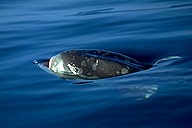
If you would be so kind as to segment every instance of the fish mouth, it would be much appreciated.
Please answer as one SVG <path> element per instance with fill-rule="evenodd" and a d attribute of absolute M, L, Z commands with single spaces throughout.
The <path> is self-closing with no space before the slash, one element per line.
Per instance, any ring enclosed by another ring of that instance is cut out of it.
<path fill-rule="evenodd" d="M 40 59 L 38 60 L 33 60 L 33 64 L 38 64 L 36 65 L 40 64 L 48 68 L 49 68 L 49 59 Z"/>
<path fill-rule="evenodd" d="M 52 70 L 49 69 L 49 59 L 40 59 L 38 60 L 33 60 L 33 63 L 39 67 L 41 69 L 45 71 L 50 74 L 54 74 Z"/>

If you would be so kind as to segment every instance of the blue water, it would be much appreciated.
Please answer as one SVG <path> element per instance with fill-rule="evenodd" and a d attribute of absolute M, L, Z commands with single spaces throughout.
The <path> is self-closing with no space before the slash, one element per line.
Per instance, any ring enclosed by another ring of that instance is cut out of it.
<path fill-rule="evenodd" d="M 0 54 L 1 58 L 0 65 L 0 128 L 64 128 L 129 128 L 188 128 L 192 127 L 192 49 L 192 2 L 189 0 L 145 0 L 141 1 L 113 0 L 69 0 L 16 0 L 12 1 L 4 0 L 0 0 Z M 31 62 L 35 59 L 47 59 L 57 54 L 62 51 L 72 49 L 98 49 L 111 51 L 123 54 L 133 58 L 141 63 L 153 64 L 160 59 L 172 56 L 179 56 L 183 58 L 175 61 L 169 61 L 145 71 L 135 73 L 128 75 L 106 79 L 96 80 L 91 83 L 74 84 L 74 81 L 68 81 L 61 79 L 42 70 Z M 141 99 L 137 97 L 137 92 L 131 94 L 128 90 L 132 87 L 145 87 L 148 86 L 155 86 L 159 88 L 151 97 Z"/>

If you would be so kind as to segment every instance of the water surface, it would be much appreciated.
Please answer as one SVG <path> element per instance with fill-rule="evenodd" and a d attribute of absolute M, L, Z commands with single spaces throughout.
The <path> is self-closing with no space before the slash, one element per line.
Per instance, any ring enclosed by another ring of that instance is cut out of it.
<path fill-rule="evenodd" d="M 176 128 L 187 127 L 191 127 L 192 111 L 191 107 L 192 105 L 192 60 L 191 53 L 192 39 L 192 2 L 188 0 L 171 0 L 167 1 L 151 0 L 137 1 L 115 0 L 106 1 L 92 0 L 73 0 L 67 1 L 57 0 L 53 1 L 49 0 L 20 0 L 10 1 L 2 0 L 0 3 L 0 54 L 1 58 L 0 67 L 0 128 L 19 128 L 23 127 L 34 128 L 40 128 L 44 127 L 51 128 L 71 128 L 75 127 L 88 128 L 94 128 L 141 127 L 153 128 L 172 127 Z M 183 58 L 176 61 L 167 61 L 148 70 L 114 78 L 104 79 L 82 84 L 73 84 L 76 82 L 63 80 L 42 70 L 31 62 L 35 59 L 46 59 L 62 51 L 71 49 L 96 49 L 107 50 L 120 53 L 128 56 L 142 63 L 153 64 L 160 59 L 172 56 L 179 56 Z M 159 87 L 151 97 L 142 99 L 137 98 L 137 93 L 130 93 L 129 89 L 139 87 L 149 87 Z"/>

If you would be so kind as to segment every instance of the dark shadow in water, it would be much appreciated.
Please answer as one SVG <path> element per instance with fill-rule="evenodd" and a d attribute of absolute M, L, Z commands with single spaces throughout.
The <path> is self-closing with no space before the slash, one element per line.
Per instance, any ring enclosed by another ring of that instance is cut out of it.
<path fill-rule="evenodd" d="M 68 16 L 79 16 L 92 15 L 103 14 L 110 13 L 114 13 L 129 12 L 135 12 L 142 11 L 140 12 L 145 11 L 150 11 L 164 9 L 174 8 L 185 7 L 190 6 L 188 7 L 192 6 L 192 3 L 188 3 L 184 4 L 178 4 L 172 5 L 165 7 L 152 8 L 136 9 L 130 10 L 132 9 L 122 10 L 116 10 L 113 8 L 107 8 L 94 10 L 90 10 L 86 11 L 78 12 L 75 14 L 69 15 L 65 15 Z"/>
<path fill-rule="evenodd" d="M 183 7 L 189 7 L 187 6 L 191 7 L 190 6 L 192 7 L 192 3 L 187 3 L 183 4 L 179 4 L 171 5 L 170 8 L 174 8 Z"/>

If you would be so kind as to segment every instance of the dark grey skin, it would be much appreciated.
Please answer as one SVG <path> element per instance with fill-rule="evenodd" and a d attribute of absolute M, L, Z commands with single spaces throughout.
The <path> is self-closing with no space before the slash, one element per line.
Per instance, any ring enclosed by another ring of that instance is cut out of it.
<path fill-rule="evenodd" d="M 108 78 L 123 75 L 128 74 L 139 71 L 145 70 L 149 68 L 148 66 L 145 66 L 138 62 L 124 55 L 106 51 L 98 50 L 72 50 L 70 51 L 64 51 L 57 55 L 52 57 L 49 61 L 49 62 L 48 66 L 50 70 L 60 77 L 63 78 L 70 79 L 68 78 L 93 79 Z"/>

